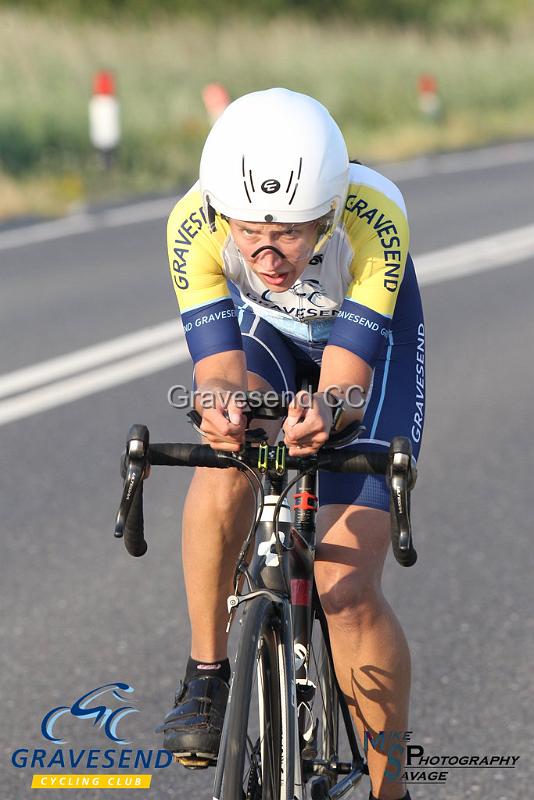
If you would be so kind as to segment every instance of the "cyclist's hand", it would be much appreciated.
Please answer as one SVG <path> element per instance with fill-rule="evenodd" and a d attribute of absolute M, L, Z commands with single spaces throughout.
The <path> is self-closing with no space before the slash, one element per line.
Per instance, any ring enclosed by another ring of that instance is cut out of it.
<path fill-rule="evenodd" d="M 202 421 L 200 428 L 209 445 L 214 449 L 228 451 L 239 451 L 244 444 L 247 421 L 242 409 L 234 401 L 231 396 L 227 403 L 217 402 L 214 408 L 202 408 Z"/>
<path fill-rule="evenodd" d="M 288 411 L 288 415 L 283 427 L 285 436 L 284 440 L 291 456 L 308 456 L 317 452 L 325 443 L 328 439 L 332 423 L 332 411 L 326 402 L 322 393 L 315 393 L 311 399 L 309 393 L 302 391 L 297 393 Z"/>

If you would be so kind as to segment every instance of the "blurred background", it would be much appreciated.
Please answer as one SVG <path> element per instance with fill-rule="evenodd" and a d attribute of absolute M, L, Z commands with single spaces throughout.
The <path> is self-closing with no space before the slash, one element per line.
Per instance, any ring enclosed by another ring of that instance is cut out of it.
<path fill-rule="evenodd" d="M 534 267 L 534 0 L 225 0 L 158 0 L 0 0 L 0 573 L 0 775 L 6 799 L 33 797 L 30 769 L 17 769 L 10 761 L 15 748 L 44 748 L 40 723 L 47 712 L 111 681 L 130 682 L 139 712 L 124 725 L 133 746 L 158 749 L 162 738 L 153 732 L 169 708 L 189 653 L 189 633 L 180 560 L 180 511 L 190 478 L 188 470 L 155 470 L 144 491 L 148 554 L 132 560 L 112 534 L 121 488 L 119 460 L 130 424 L 147 423 L 153 441 L 193 439 L 185 414 L 169 406 L 169 387 L 191 384 L 191 369 L 167 264 L 165 224 L 175 200 L 197 176 L 201 148 L 212 121 L 225 103 L 245 92 L 278 85 L 310 93 L 324 102 L 340 123 L 352 156 L 372 164 L 398 184 L 407 202 L 414 260 L 422 290 L 427 332 L 428 410 L 413 509 L 418 563 L 408 571 L 387 560 L 384 586 L 407 634 L 413 656 L 412 739 L 430 755 L 519 755 L 518 768 L 450 769 L 446 782 L 430 786 L 425 777 L 410 785 L 413 800 L 513 800 L 531 795 L 533 780 L 534 549 L 532 545 Z M 212 770 L 193 772 L 174 767 L 155 772 L 149 800 L 212 798 Z M 74 719 L 63 730 L 71 748 L 104 747 L 103 733 Z M 138 800 L 139 792 L 124 790 L 121 800 Z M 88 798 L 84 790 L 71 790 L 69 798 Z M 110 795 L 94 789 L 91 800 Z M 355 796 L 367 798 L 367 783 Z"/>
<path fill-rule="evenodd" d="M 344 130 L 352 156 L 369 161 L 400 159 L 418 154 L 531 136 L 534 132 L 534 0 L 338 0 L 330 5 L 318 0 L 206 0 L 197 4 L 176 0 L 0 0 L 0 217 L 27 214 L 59 214 L 94 200 L 166 192 L 194 181 L 201 147 L 211 121 L 202 97 L 205 86 L 218 81 L 231 99 L 251 90 L 280 85 L 312 94 L 326 104 Z M 120 116 L 120 141 L 107 170 L 89 139 L 88 107 L 101 71 L 109 72 Z"/>

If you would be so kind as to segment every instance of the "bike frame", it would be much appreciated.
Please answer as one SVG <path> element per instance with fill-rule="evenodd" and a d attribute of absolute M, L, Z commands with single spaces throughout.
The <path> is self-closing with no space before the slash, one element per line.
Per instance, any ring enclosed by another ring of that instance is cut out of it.
<path fill-rule="evenodd" d="M 304 782 L 309 781 L 312 800 L 334 800 L 345 796 L 368 770 L 360 753 L 348 707 L 335 676 L 326 620 L 314 586 L 313 573 L 315 548 L 316 476 L 318 470 L 385 475 L 391 488 L 390 514 L 393 555 L 401 566 L 410 567 L 418 560 L 411 536 L 410 493 L 416 481 L 417 473 L 410 440 L 402 436 L 392 437 L 388 453 L 364 452 L 344 447 L 336 450 L 339 440 L 309 457 L 291 456 L 283 443 L 271 448 L 257 431 L 250 431 L 251 436 L 239 453 L 218 452 L 207 445 L 187 443 L 150 443 L 148 427 L 134 424 L 130 429 L 121 464 L 123 490 L 114 530 L 115 538 L 123 538 L 127 551 L 136 558 L 147 552 L 143 518 L 143 481 L 150 473 L 150 465 L 226 468 L 232 467 L 246 472 L 252 487 L 258 470 L 264 475 L 267 496 L 263 493 L 261 519 L 252 525 L 241 552 L 239 566 L 243 566 L 251 540 L 255 536 L 253 556 L 248 568 L 236 571 L 235 594 L 228 599 L 228 608 L 231 615 L 238 606 L 260 596 L 264 614 L 267 609 L 278 657 L 281 693 L 279 726 L 284 736 L 280 767 L 287 790 L 285 800 L 304 800 Z M 328 667 L 317 672 L 329 704 L 323 704 L 322 718 L 328 725 L 328 736 L 323 723 L 321 733 L 325 759 L 317 758 L 316 740 L 317 730 L 312 727 L 310 741 L 300 734 L 298 724 L 299 695 L 306 703 L 306 694 L 313 696 L 314 688 L 307 680 L 313 617 L 319 619 Z M 337 723 L 338 706 L 341 712 L 351 751 L 351 763 L 340 762 L 335 747 L 338 735 L 329 733 Z M 220 797 L 228 740 L 228 721 L 241 707 L 226 715 L 216 773 L 214 798 Z M 298 479 L 286 486 L 287 468 L 299 471 L 293 520 L 287 503 L 283 507 L 282 500 Z M 252 415 L 263 419 L 278 419 L 288 410 L 281 396 L 277 408 L 266 405 Z M 239 645 L 247 662 L 247 671 L 234 670 L 234 677 L 249 676 L 255 654 Z M 249 634 L 257 643 L 262 627 L 255 628 L 257 616 L 250 616 Z M 331 788 L 330 783 L 339 776 L 345 776 Z M 301 738 L 305 741 L 300 753 Z"/>
<path fill-rule="evenodd" d="M 286 726 L 285 734 L 289 752 L 293 752 L 293 764 L 289 763 L 289 753 L 285 753 L 285 760 L 282 765 L 282 781 L 292 781 L 295 800 L 305 800 L 304 782 L 311 776 L 303 776 L 299 734 L 298 699 L 299 686 L 307 684 L 312 629 L 314 616 L 319 620 L 331 674 L 335 676 L 327 623 L 314 585 L 315 519 L 317 509 L 316 484 L 317 480 L 315 471 L 302 475 L 296 486 L 295 501 L 292 518 L 287 502 L 281 506 L 278 521 L 274 517 L 274 511 L 286 484 L 286 476 L 268 472 L 265 477 L 265 503 L 262 515 L 256 529 L 253 555 L 245 574 L 246 590 L 229 598 L 229 610 L 232 614 L 234 609 L 259 595 L 267 596 L 278 608 L 281 638 L 280 654 L 281 673 L 289 685 L 282 687 L 281 697 L 290 700 L 282 711 L 282 724 Z M 336 681 L 343 721 L 352 757 L 352 763 L 344 765 L 344 777 L 328 792 L 327 798 L 343 798 L 367 773 L 367 767 L 359 749 L 347 702 Z M 220 797 L 223 779 L 228 731 L 224 725 L 214 784 L 214 798 Z M 328 765 L 324 764 L 324 771 L 328 772 Z M 228 708 L 232 701 L 231 689 Z"/>

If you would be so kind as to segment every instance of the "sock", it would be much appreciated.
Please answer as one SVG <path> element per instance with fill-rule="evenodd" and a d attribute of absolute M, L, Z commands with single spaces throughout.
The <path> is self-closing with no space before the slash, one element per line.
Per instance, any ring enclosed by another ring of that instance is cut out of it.
<path fill-rule="evenodd" d="M 401 798 L 398 799 L 400 800 L 411 800 L 411 798 L 409 792 L 407 791 L 405 795 Z M 369 800 L 377 800 L 372 793 L 371 791 L 369 795 Z"/>
<path fill-rule="evenodd" d="M 200 677 L 217 677 L 229 684 L 231 674 L 230 664 L 228 658 L 214 663 L 208 663 L 194 660 L 192 657 L 189 657 L 186 669 L 185 681 L 188 682 L 193 679 Z"/>

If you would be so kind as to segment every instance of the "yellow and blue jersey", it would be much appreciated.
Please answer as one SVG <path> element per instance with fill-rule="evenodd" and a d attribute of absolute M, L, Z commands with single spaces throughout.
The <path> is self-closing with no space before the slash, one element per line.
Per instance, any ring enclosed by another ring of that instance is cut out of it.
<path fill-rule="evenodd" d="M 333 344 L 348 349 L 373 366 L 387 342 L 394 314 L 402 314 L 407 308 L 396 308 L 399 301 L 405 306 L 410 303 L 411 292 L 398 293 L 403 282 L 409 246 L 409 230 L 405 205 L 401 192 L 392 182 L 374 170 L 358 164 L 351 164 L 349 186 L 343 216 L 334 233 L 313 256 L 299 280 L 286 292 L 272 292 L 248 266 L 235 246 L 226 221 L 218 217 L 215 231 L 211 231 L 204 214 L 198 183 L 177 203 L 170 216 L 167 231 L 170 269 L 188 345 L 194 362 L 218 352 L 242 348 L 239 320 L 240 309 L 247 308 L 268 322 L 319 360 L 324 345 Z M 410 283 L 416 280 L 412 273 Z"/>

